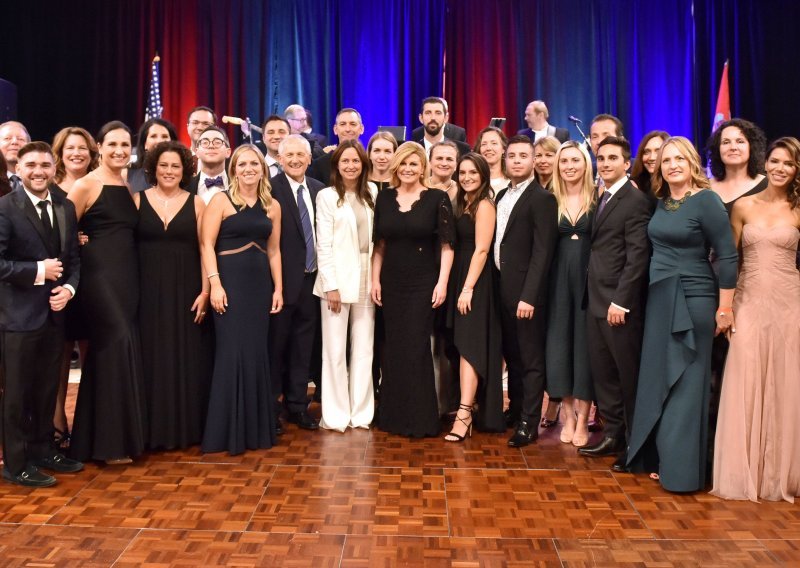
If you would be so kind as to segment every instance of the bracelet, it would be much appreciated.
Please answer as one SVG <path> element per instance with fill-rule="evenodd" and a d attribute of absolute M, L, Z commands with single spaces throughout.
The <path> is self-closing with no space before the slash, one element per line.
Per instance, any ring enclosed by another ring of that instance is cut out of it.
<path fill-rule="evenodd" d="M 219 272 L 215 272 L 215 273 L 210 274 L 207 276 L 208 280 L 215 276 L 219 277 Z"/>

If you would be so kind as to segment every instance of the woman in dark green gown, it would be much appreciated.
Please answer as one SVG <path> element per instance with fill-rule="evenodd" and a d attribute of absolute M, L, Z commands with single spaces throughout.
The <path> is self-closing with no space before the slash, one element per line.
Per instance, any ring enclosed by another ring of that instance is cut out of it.
<path fill-rule="evenodd" d="M 738 257 L 727 215 L 721 199 L 711 190 L 709 182 L 703 173 L 697 152 L 685 137 L 671 137 L 662 146 L 654 179 L 653 191 L 661 199 L 647 229 L 653 248 L 642 354 L 632 432 L 628 453 L 628 465 L 632 471 L 650 471 L 666 490 L 684 492 L 703 490 L 706 478 L 709 397 L 710 393 L 710 355 L 714 334 L 730 329 L 732 321 L 730 308 L 736 283 Z M 710 247 L 716 251 L 719 264 L 719 283 L 708 260 Z"/>

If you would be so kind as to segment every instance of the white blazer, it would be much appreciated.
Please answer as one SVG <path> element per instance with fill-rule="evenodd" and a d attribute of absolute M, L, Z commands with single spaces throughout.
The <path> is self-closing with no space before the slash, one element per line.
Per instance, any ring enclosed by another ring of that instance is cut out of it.
<path fill-rule="evenodd" d="M 313 293 L 323 299 L 328 291 L 339 290 L 342 303 L 357 303 L 359 298 L 360 278 L 360 248 L 355 214 L 346 197 L 340 207 L 338 203 L 339 197 L 334 187 L 326 187 L 318 192 L 316 199 L 316 244 L 318 273 Z M 369 254 L 371 259 L 373 247 L 372 238 L 374 219 L 374 210 L 365 206 L 370 237 Z M 374 203 L 377 193 L 377 187 L 370 181 L 369 188 Z M 367 278 L 368 292 L 371 281 L 371 263 L 369 261 Z"/>

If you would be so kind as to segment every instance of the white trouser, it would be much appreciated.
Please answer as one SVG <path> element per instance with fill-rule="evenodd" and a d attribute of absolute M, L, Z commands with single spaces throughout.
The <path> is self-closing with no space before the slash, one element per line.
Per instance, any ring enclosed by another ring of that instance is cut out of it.
<path fill-rule="evenodd" d="M 328 309 L 328 303 L 323 297 L 321 305 L 322 345 L 322 419 L 320 425 L 325 428 L 344 432 L 348 426 L 368 428 L 373 419 L 374 409 L 374 395 L 372 381 L 372 369 L 375 308 L 367 291 L 367 266 L 370 260 L 368 254 L 361 254 L 361 283 L 358 303 L 342 303 L 338 314 Z M 350 330 L 350 359 L 349 370 L 347 363 L 347 348 L 348 326 Z"/>

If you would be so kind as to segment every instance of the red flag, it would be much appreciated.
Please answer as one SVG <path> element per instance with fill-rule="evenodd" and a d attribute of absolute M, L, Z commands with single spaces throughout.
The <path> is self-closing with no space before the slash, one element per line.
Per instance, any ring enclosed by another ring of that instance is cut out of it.
<path fill-rule="evenodd" d="M 719 124 L 731 118 L 731 112 L 728 77 L 728 61 L 726 60 L 724 65 L 717 98 L 716 108 L 713 121 L 712 132 L 716 130 Z"/>

